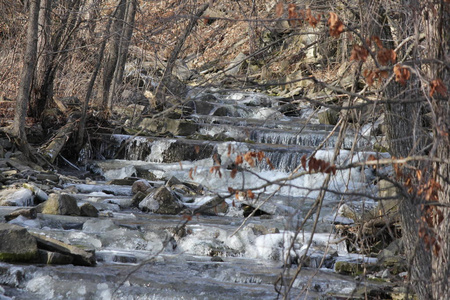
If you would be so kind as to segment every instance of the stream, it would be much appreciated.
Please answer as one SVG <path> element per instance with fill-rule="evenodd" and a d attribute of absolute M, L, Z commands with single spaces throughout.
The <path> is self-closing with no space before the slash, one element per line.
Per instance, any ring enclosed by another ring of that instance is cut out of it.
<path fill-rule="evenodd" d="M 190 113 L 184 120 L 195 128 L 189 134 L 179 135 L 168 126 L 166 136 L 138 136 L 119 134 L 98 134 L 91 137 L 91 158 L 88 168 L 102 179 L 67 182 L 59 188 L 64 191 L 73 190 L 79 205 L 89 202 L 101 212 L 98 218 L 39 214 L 36 219 L 17 218 L 9 222 L 26 227 L 31 232 L 42 234 L 95 252 L 97 263 L 94 267 L 67 265 L 14 264 L 0 263 L 0 300 L 9 299 L 275 299 L 279 297 L 276 288 L 283 292 L 295 274 L 300 256 L 307 254 L 300 274 L 295 278 L 288 299 L 360 299 L 356 291 L 382 288 L 387 284 L 335 273 L 335 262 L 344 261 L 372 264 L 378 259 L 348 252 L 345 241 L 336 233 L 335 224 L 350 224 L 354 222 L 339 212 L 343 204 L 365 210 L 376 209 L 377 203 L 365 195 L 378 195 L 372 168 L 353 168 L 339 170 L 332 176 L 319 213 L 315 211 L 309 219 L 304 219 L 319 195 L 321 187 L 328 174 L 323 173 L 296 175 L 306 171 L 300 167 L 303 155 L 309 156 L 321 145 L 314 158 L 331 161 L 338 138 L 339 128 L 332 132 L 335 126 L 320 124 L 309 104 L 288 112 L 278 98 L 252 92 L 212 89 L 190 91 Z M 144 178 L 154 187 L 164 186 L 170 180 L 190 185 L 198 191 L 194 194 L 182 189 L 180 183 L 170 188 L 186 207 L 186 213 L 166 215 L 147 212 L 131 205 L 133 196 L 131 184 L 118 184 L 117 180 Z M 352 162 L 365 161 L 371 155 L 380 155 L 372 151 L 375 140 L 368 132 L 370 127 L 347 132 L 335 163 L 339 168 Z M 226 205 L 213 213 L 188 215 L 188 211 L 194 211 L 218 195 L 225 198 Z M 264 159 L 244 162 L 238 172 L 234 171 L 236 158 L 252 151 L 263 155 Z M 246 220 L 249 207 L 259 209 L 256 215 Z M 0 207 L 0 214 L 4 215 L 15 207 Z M 314 225 L 315 231 L 311 246 L 307 247 Z M 181 233 L 174 229 L 187 222 Z M 287 180 L 294 170 L 293 179 Z M 246 192 L 252 190 L 251 198 Z"/>

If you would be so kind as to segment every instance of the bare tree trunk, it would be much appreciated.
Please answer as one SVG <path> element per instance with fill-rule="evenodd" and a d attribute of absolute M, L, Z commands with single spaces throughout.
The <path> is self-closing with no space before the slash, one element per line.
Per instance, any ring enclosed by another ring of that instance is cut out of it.
<path fill-rule="evenodd" d="M 210 4 L 206 3 L 199 7 L 193 18 L 189 21 L 188 25 L 185 30 L 183 36 L 180 37 L 171 53 L 171 55 L 167 62 L 167 65 L 161 80 L 155 92 L 155 96 L 151 103 L 153 107 L 156 107 L 163 103 L 165 98 L 166 92 L 166 87 L 168 86 L 172 76 L 172 72 L 176 61 L 186 40 L 190 34 L 192 30 L 197 23 L 198 19 L 205 11 Z"/>
<path fill-rule="evenodd" d="M 385 105 L 386 135 L 391 155 L 397 157 L 407 157 L 413 155 L 423 155 L 426 144 L 426 135 L 422 127 L 422 108 L 425 98 L 421 92 L 421 84 L 416 76 L 412 75 L 411 79 L 404 86 L 393 80 L 389 83 L 385 91 L 385 97 L 389 102 Z M 420 299 L 432 299 L 430 279 L 432 274 L 430 253 L 419 236 L 420 225 L 418 221 L 422 217 L 423 213 L 420 205 L 424 203 L 421 197 L 404 192 L 398 194 L 402 197 L 399 208 L 401 215 L 403 239 L 405 246 L 405 251 L 410 264 L 409 274 L 411 286 Z M 397 36 L 397 43 L 401 42 L 408 37 L 414 34 L 414 24 L 420 23 L 419 4 L 410 2 L 415 8 L 409 11 L 409 16 L 404 14 L 399 22 L 402 26 L 401 36 Z M 398 57 L 406 56 L 410 57 L 410 53 L 417 53 L 417 51 L 409 52 L 408 47 L 418 48 L 418 40 L 405 43 L 403 47 L 398 50 Z M 398 180 L 406 180 L 404 177 Z"/>
<path fill-rule="evenodd" d="M 121 0 L 117 6 L 115 11 L 113 15 L 113 21 L 111 31 L 112 39 L 107 51 L 107 55 L 103 71 L 103 79 L 100 92 L 101 107 L 103 111 L 105 119 L 109 115 L 110 111 L 109 101 L 109 97 L 112 83 L 114 78 L 114 73 L 116 69 L 117 63 L 119 59 L 120 41 L 122 34 L 125 13 L 126 7 L 126 0 Z"/>
<path fill-rule="evenodd" d="M 438 200 L 442 206 L 436 207 L 436 211 L 440 212 L 443 217 L 442 221 L 437 223 L 433 229 L 436 240 L 435 250 L 432 254 L 433 258 L 432 268 L 433 272 L 432 280 L 433 284 L 433 299 L 450 299 L 450 162 L 450 94 L 447 89 L 447 94 L 443 95 L 436 91 L 432 96 L 432 102 L 434 148 L 430 153 L 443 161 L 435 165 L 436 179 L 440 186 L 438 193 Z M 448 66 L 448 58 L 450 57 L 450 34 L 447 29 L 450 19 L 450 4 L 442 2 L 424 1 L 422 4 L 424 8 L 422 11 L 426 36 L 426 46 L 428 58 L 436 60 L 428 69 L 428 75 L 430 80 L 441 80 L 448 90 L 450 79 L 450 70 Z M 437 62 L 447 63 L 447 66 Z"/>
<path fill-rule="evenodd" d="M 84 134 L 87 117 L 87 113 L 89 106 L 89 104 L 95 82 L 97 78 L 104 56 L 104 54 L 109 34 L 112 21 L 111 17 L 106 27 L 104 38 L 100 46 L 97 62 L 96 66 L 92 75 L 91 76 L 89 84 L 86 92 L 85 99 L 83 104 L 82 113 L 80 120 L 78 131 L 77 142 L 77 153 L 81 150 L 84 144 Z"/>
<path fill-rule="evenodd" d="M 17 142 L 26 155 L 30 154 L 29 148 L 25 131 L 25 122 L 27 113 L 27 109 L 30 96 L 30 92 L 32 84 L 34 69 L 36 64 L 38 33 L 38 24 L 40 0 L 32 0 L 30 4 L 29 18 L 27 32 L 26 47 L 24 61 L 24 66 L 22 71 L 15 111 L 12 132 L 17 138 Z"/>
<path fill-rule="evenodd" d="M 126 60 L 128 54 L 128 50 L 131 40 L 134 27 L 135 16 L 137 7 L 137 0 L 128 0 L 126 7 L 125 20 L 123 24 L 123 28 L 120 41 L 119 53 L 115 71 L 114 74 L 114 78 L 108 98 L 108 105 L 109 111 L 112 107 L 112 103 L 117 94 L 122 83 L 124 71 Z"/>
<path fill-rule="evenodd" d="M 29 115 L 39 119 L 46 107 L 51 107 L 52 103 L 55 77 L 59 66 L 63 64 L 66 59 L 67 55 L 66 51 L 72 40 L 76 29 L 79 25 L 81 20 L 79 17 L 79 10 L 83 0 L 69 0 L 61 1 L 64 6 L 64 13 L 58 21 L 59 25 L 57 28 L 53 28 L 51 17 L 52 5 L 53 1 L 49 0 L 43 0 L 39 18 L 40 33 L 39 38 L 39 55 L 36 71 L 36 80 L 29 106 Z"/>

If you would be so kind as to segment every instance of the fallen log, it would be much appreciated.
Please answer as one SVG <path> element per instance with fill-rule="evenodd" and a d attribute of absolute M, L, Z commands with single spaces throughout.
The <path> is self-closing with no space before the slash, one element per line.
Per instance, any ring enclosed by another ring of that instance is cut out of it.
<path fill-rule="evenodd" d="M 49 162 L 53 164 L 56 158 L 63 148 L 73 132 L 76 127 L 76 122 L 70 122 L 64 126 L 59 129 L 55 137 L 54 137 L 48 142 L 46 146 L 41 147 L 39 151 Z"/>

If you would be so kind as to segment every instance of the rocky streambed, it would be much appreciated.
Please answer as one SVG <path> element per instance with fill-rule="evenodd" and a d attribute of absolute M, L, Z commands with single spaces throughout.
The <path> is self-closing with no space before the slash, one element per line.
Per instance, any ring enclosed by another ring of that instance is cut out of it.
<path fill-rule="evenodd" d="M 310 117 L 313 108 L 306 105 L 293 114 L 276 98 L 250 92 L 209 90 L 189 95 L 192 100 L 184 109 L 184 117 L 123 121 L 134 124 L 136 130 L 117 134 L 96 134 L 91 137 L 90 159 L 85 171 L 61 170 L 49 173 L 29 163 L 3 138 L 0 162 L 0 283 L 0 299 L 274 299 L 291 285 L 288 298 L 313 299 L 365 299 L 397 299 L 403 292 L 401 281 L 407 274 L 401 255 L 401 244 L 394 238 L 387 238 L 378 250 L 366 251 L 360 245 L 369 241 L 364 223 L 373 230 L 388 225 L 389 230 L 397 230 L 395 222 L 370 222 L 380 209 L 380 203 L 372 199 L 389 192 L 389 186 L 376 179 L 373 169 L 368 167 L 338 168 L 353 162 L 364 161 L 371 155 L 382 157 L 387 155 L 373 151 L 374 135 L 356 130 L 345 137 L 335 163 L 338 169 L 332 177 L 320 211 L 312 210 L 328 173 L 309 173 L 301 169 L 302 157 L 313 157 L 321 161 L 330 161 L 338 138 L 331 125 Z M 388 168 L 376 172 L 391 172 Z"/>

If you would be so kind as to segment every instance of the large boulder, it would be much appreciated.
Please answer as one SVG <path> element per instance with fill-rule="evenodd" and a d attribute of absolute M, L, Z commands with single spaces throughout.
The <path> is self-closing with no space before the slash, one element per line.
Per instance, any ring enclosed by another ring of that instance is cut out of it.
<path fill-rule="evenodd" d="M 0 223 L 0 261 L 13 262 L 26 262 L 33 261 L 37 258 L 38 254 L 38 249 L 36 240 L 25 228 L 15 225 L 3 223 L 4 224 Z"/>
<path fill-rule="evenodd" d="M 164 186 L 161 186 L 146 196 L 139 204 L 139 208 L 144 211 L 149 211 L 154 213 L 163 214 L 171 214 L 171 215 L 180 213 L 185 207 L 173 194 L 169 189 Z"/>
<path fill-rule="evenodd" d="M 75 215 L 80 216 L 80 208 L 78 207 L 76 198 L 69 194 L 51 194 L 46 202 L 43 203 L 41 212 L 44 214 L 65 215 Z"/>

